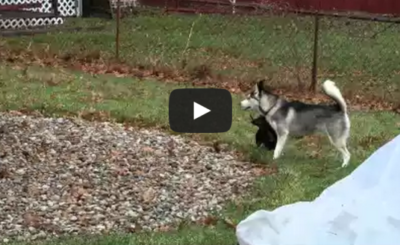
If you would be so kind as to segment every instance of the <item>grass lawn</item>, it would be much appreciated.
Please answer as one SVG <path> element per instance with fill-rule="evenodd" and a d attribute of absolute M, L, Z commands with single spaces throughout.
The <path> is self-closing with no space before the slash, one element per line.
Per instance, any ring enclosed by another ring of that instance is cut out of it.
<path fill-rule="evenodd" d="M 118 78 L 111 76 L 96 76 L 52 68 L 30 67 L 26 69 L 9 65 L 4 64 L 0 66 L 0 110 L 38 110 L 47 115 L 80 115 L 84 117 L 93 116 L 102 119 L 114 119 L 121 122 L 127 122 L 142 126 L 158 126 L 168 130 L 168 95 L 177 86 L 149 80 L 137 80 L 129 78 Z M 289 140 L 285 153 L 277 162 L 278 172 L 272 175 L 260 177 L 249 195 L 241 200 L 226 204 L 226 208 L 220 215 L 236 222 L 258 209 L 272 209 L 278 206 L 302 200 L 309 200 L 314 198 L 325 188 L 337 180 L 347 175 L 375 150 L 400 132 L 400 116 L 389 112 L 351 112 L 352 130 L 349 148 L 352 158 L 349 168 L 340 169 L 341 161 L 339 155 L 324 137 L 310 137 L 300 140 Z M 221 222 L 213 226 L 204 226 L 182 225 L 176 232 L 144 234 L 111 234 L 106 236 L 76 237 L 66 237 L 46 242 L 33 242 L 28 244 L 103 245 L 120 244 L 151 245 L 168 245 L 172 244 L 191 245 L 235 245 L 234 232 Z M 240 98 L 233 95 L 233 125 L 228 133 L 199 135 L 200 139 L 208 142 L 215 140 L 227 143 L 234 149 L 244 152 L 246 157 L 263 164 L 271 164 L 272 154 L 254 149 L 253 139 L 256 128 L 249 124 L 249 115 L 237 106 Z"/>
<path fill-rule="evenodd" d="M 254 17 L 210 16 L 143 14 L 121 20 L 121 58 L 136 67 L 168 69 L 188 72 L 194 78 L 204 76 L 198 67 L 207 66 L 207 73 L 217 74 L 248 81 L 257 77 L 270 76 L 277 87 L 309 83 L 312 59 L 313 33 L 313 17 L 290 17 L 274 16 Z M 398 63 L 400 48 L 400 30 L 387 24 L 328 18 L 322 18 L 320 32 L 319 76 L 322 78 L 333 77 L 345 92 L 351 91 L 380 97 L 397 103 L 400 95 L 400 67 Z M 69 19 L 69 26 L 84 26 L 105 25 L 108 30 L 99 32 L 55 33 L 30 37 L 0 39 L 0 49 L 5 50 L 31 51 L 39 55 L 49 53 L 64 57 L 88 57 L 109 60 L 114 57 L 115 45 L 115 21 L 95 19 Z"/>

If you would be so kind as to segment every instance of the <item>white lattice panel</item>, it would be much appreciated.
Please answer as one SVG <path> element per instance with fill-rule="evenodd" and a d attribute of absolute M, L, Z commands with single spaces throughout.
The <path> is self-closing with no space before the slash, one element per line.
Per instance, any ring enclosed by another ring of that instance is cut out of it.
<path fill-rule="evenodd" d="M 8 19 L 0 19 L 0 29 L 13 29 L 22 28 L 35 27 L 51 25 L 56 25 L 63 24 L 65 20 L 61 17 L 53 17 L 51 18 L 28 18 Z"/>
<path fill-rule="evenodd" d="M 120 0 L 121 8 L 132 7 L 138 7 L 139 5 L 139 1 L 137 0 Z M 117 2 L 119 1 L 115 0 L 110 0 L 111 2 L 112 8 L 116 8 L 117 6 Z"/>
<path fill-rule="evenodd" d="M 52 17 L 48 18 L 33 18 L 25 19 L 27 18 L 13 19 L 0 19 L 0 29 L 9 29 L 29 27 L 49 25 L 55 25 L 62 24 L 64 20 L 60 17 Z M 42 3 L 42 8 L 32 8 L 27 10 L 44 13 L 53 13 L 52 5 L 50 0 L 0 0 L 0 5 L 19 4 Z M 78 14 L 77 0 L 58 0 L 58 9 L 60 16 L 64 17 L 71 16 L 77 16 Z"/>

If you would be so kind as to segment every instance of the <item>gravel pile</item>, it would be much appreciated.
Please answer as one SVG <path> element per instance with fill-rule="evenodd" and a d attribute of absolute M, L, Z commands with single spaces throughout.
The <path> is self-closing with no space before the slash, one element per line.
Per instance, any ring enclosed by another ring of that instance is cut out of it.
<path fill-rule="evenodd" d="M 8 114 L 0 114 L 0 238 L 4 240 L 28 240 L 63 234 L 96 233 L 111 231 L 132 232 L 138 230 L 156 230 L 184 219 L 197 220 L 206 216 L 210 210 L 218 210 L 228 200 L 240 195 L 253 180 L 250 164 L 235 160 L 234 155 L 228 152 L 216 152 L 214 148 L 202 146 L 195 142 L 178 136 L 172 136 L 158 131 L 127 128 L 119 124 L 86 122 L 77 119 L 47 118 Z"/>

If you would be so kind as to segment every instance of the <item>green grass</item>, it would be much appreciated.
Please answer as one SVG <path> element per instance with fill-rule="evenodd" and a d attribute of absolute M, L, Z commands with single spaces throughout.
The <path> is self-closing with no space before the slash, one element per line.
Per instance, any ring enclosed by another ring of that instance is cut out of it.
<path fill-rule="evenodd" d="M 155 67 L 167 67 L 177 70 L 184 70 L 190 72 L 201 65 L 207 65 L 214 73 L 242 79 L 250 79 L 267 75 L 274 76 L 278 86 L 296 83 L 300 79 L 304 84 L 310 81 L 313 39 L 313 17 L 288 17 L 276 16 L 252 17 L 173 15 L 152 15 L 140 14 L 134 17 L 123 19 L 121 25 L 121 58 L 134 66 Z M 398 58 L 400 54 L 400 30 L 389 24 L 346 20 L 332 18 L 323 18 L 321 22 L 320 33 L 319 77 L 334 77 L 344 91 L 353 91 L 377 96 L 397 102 L 400 94 L 400 68 L 398 64 Z M 115 51 L 115 21 L 92 19 L 69 20 L 71 26 L 107 25 L 107 31 L 97 32 L 62 33 L 3 39 L 0 43 L 0 47 L 5 50 L 28 49 L 40 53 L 47 50 L 60 55 L 85 56 L 98 56 L 111 60 Z"/>
<path fill-rule="evenodd" d="M 170 92 L 178 86 L 147 80 L 140 80 L 129 78 L 118 78 L 111 76 L 93 76 L 81 73 L 47 68 L 30 67 L 26 69 L 16 69 L 4 64 L 0 68 L 0 110 L 38 110 L 47 115 L 90 115 L 105 119 L 114 119 L 121 122 L 128 122 L 143 126 L 156 126 L 168 129 L 168 97 Z M 289 141 L 283 156 L 276 162 L 279 170 L 277 174 L 259 178 L 248 196 L 233 203 L 227 203 L 226 208 L 220 215 L 238 222 L 256 209 L 272 209 L 279 206 L 302 200 L 312 200 L 325 188 L 348 174 L 367 158 L 372 152 L 399 133 L 400 116 L 389 112 L 351 112 L 352 130 L 349 149 L 353 155 L 349 168 L 340 169 L 341 161 L 338 154 L 324 137 L 316 137 Z M 178 231 L 169 233 L 135 234 L 116 234 L 97 236 L 66 237 L 46 242 L 38 242 L 29 244 L 102 245 L 120 244 L 167 245 L 173 244 L 192 245 L 230 245 L 235 243 L 234 232 L 220 222 L 214 227 L 207 227 L 184 225 Z M 201 139 L 207 141 L 217 140 L 227 143 L 233 149 L 242 151 L 248 159 L 265 164 L 271 164 L 272 154 L 255 149 L 253 139 L 256 130 L 249 122 L 249 115 L 238 108 L 239 97 L 233 95 L 233 124 L 231 130 L 225 133 L 201 135 Z"/>

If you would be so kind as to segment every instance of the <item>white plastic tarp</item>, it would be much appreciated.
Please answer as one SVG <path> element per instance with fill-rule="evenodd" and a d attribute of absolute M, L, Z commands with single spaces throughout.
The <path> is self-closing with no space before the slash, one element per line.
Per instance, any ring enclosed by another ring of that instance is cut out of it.
<path fill-rule="evenodd" d="M 384 245 L 400 245 L 400 135 L 371 154 L 368 159 L 349 175 L 326 189 L 312 202 L 300 202 L 280 207 L 272 211 L 260 210 L 253 213 L 237 225 L 236 234 L 239 245 Z"/>

